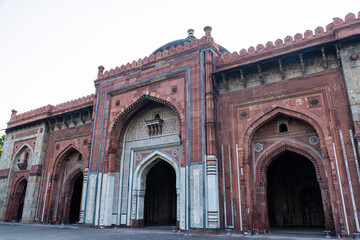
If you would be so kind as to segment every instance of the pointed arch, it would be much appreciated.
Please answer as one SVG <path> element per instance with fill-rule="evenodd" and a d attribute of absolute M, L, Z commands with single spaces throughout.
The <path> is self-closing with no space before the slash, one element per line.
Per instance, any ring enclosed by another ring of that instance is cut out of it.
<path fill-rule="evenodd" d="M 119 140 L 121 133 L 122 128 L 126 121 L 132 117 L 134 113 L 148 103 L 152 101 L 152 102 L 156 102 L 164 105 L 167 106 L 173 110 L 177 116 L 179 120 L 179 128 L 180 140 L 181 138 L 181 118 L 179 112 L 172 102 L 175 102 L 173 101 L 167 101 L 163 99 L 153 96 L 145 94 L 139 98 L 131 105 L 119 114 L 119 115 L 115 120 L 112 126 L 110 131 L 109 138 L 108 153 L 114 153 L 115 150 L 116 152 L 117 144 L 114 145 L 114 141 L 115 141 Z M 170 100 L 172 99 L 167 98 Z"/>
<path fill-rule="evenodd" d="M 30 156 L 30 157 L 33 156 L 33 150 L 31 146 L 27 143 L 24 143 L 15 153 L 13 156 L 13 160 L 15 160 L 16 156 L 20 153 L 26 148 L 29 148 L 31 153 Z"/>
<path fill-rule="evenodd" d="M 134 177 L 134 182 L 132 190 L 134 203 L 135 203 L 134 208 L 132 219 L 133 221 L 134 219 L 133 226 L 143 226 L 145 197 L 147 175 L 152 168 L 154 166 L 161 161 L 164 161 L 170 165 L 174 169 L 175 173 L 176 188 L 177 222 L 179 217 L 180 207 L 180 169 L 175 159 L 164 153 L 160 151 L 155 151 L 142 160 L 138 165 L 135 170 Z"/>
<path fill-rule="evenodd" d="M 180 186 L 179 178 L 180 174 L 180 170 L 177 161 L 167 154 L 164 153 L 160 151 L 155 151 L 149 155 L 142 160 L 138 165 L 135 170 L 134 178 L 135 180 L 134 188 L 139 190 L 143 187 L 146 182 L 146 177 L 149 170 L 161 160 L 163 160 L 168 163 L 174 168 L 176 176 L 176 188 L 178 189 Z"/>
<path fill-rule="evenodd" d="M 72 148 L 75 151 L 79 152 L 82 156 L 84 156 L 83 152 L 77 147 L 73 144 L 70 144 L 62 150 L 57 156 L 53 164 L 53 173 L 56 173 L 56 170 L 59 170 L 58 167 L 61 163 L 64 157 L 71 152 Z"/>
<path fill-rule="evenodd" d="M 283 139 L 282 141 L 278 142 L 264 151 L 262 155 L 260 155 L 254 166 L 255 174 L 254 178 L 256 183 L 263 184 L 266 182 L 266 175 L 268 167 L 274 159 L 275 159 L 286 151 L 294 152 L 306 158 L 311 161 L 314 166 L 316 174 L 317 180 L 320 182 L 327 181 L 326 174 L 326 169 L 324 159 L 313 149 L 307 145 L 298 143 L 294 141 L 291 141 L 287 139 Z"/>
<path fill-rule="evenodd" d="M 276 107 L 271 110 L 266 113 L 267 114 L 260 113 L 256 119 L 245 126 L 244 129 L 246 129 L 245 133 L 243 137 L 244 149 L 244 157 L 250 162 L 251 146 L 251 140 L 253 136 L 260 127 L 277 116 L 281 114 L 286 116 L 304 121 L 315 129 L 319 137 L 320 143 L 321 148 L 326 159 L 328 155 L 325 142 L 325 136 L 331 135 L 330 134 L 329 130 L 321 119 L 316 115 L 310 112 L 298 111 L 293 110 L 282 107 Z"/>

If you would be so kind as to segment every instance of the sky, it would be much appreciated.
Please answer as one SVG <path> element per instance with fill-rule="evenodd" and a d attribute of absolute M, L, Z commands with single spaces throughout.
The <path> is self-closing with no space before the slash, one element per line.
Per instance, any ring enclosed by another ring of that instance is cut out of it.
<path fill-rule="evenodd" d="M 297 33 L 303 33 L 309 29 L 313 31 L 318 26 L 326 27 L 334 17 L 344 18 L 347 13 L 352 12 L 357 16 L 360 9 L 360 0 L 325 1 L 321 0 L 286 1 L 274 0 L 270 1 L 226 0 L 217 1 L 213 0 L 200 1 L 190 0 L 175 1 L 171 0 L 140 0 L 134 1 L 109 0 L 0 0 L 0 111 L 0 135 L 3 134 L 11 115 L 11 110 L 15 109 L 20 113 L 50 104 L 54 105 L 94 93 L 94 81 L 97 76 L 98 66 L 102 65 L 108 70 L 150 55 L 155 49 L 168 42 L 187 37 L 187 29 L 193 28 L 198 39 L 204 35 L 203 27 L 211 26 L 213 39 L 231 52 L 237 51 L 278 39 L 283 39 L 288 35 L 293 36 Z"/>

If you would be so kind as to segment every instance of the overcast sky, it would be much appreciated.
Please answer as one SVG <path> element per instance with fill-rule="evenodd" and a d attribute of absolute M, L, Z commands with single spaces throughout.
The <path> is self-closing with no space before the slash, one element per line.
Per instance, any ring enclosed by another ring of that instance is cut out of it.
<path fill-rule="evenodd" d="M 213 26 L 212 35 L 217 43 L 221 44 L 231 52 L 237 51 L 278 39 L 283 39 L 288 35 L 293 36 L 297 33 L 303 33 L 308 29 L 313 30 L 318 26 L 326 27 L 333 17 L 344 18 L 347 13 L 352 12 L 357 16 L 360 9 L 360 0 L 324 1 L 317 0 L 289 1 L 242 1 L 238 0 L 230 1 L 225 0 L 219 1 L 208 0 L 204 1 L 188 0 L 175 1 L 169 0 L 140 0 L 134 1 L 108 0 L 0 0 L 0 86 L 1 94 L 0 129 L 5 129 L 10 118 L 12 108 L 20 113 L 49 104 L 56 104 L 94 93 L 94 81 L 97 75 L 97 66 L 104 65 L 106 70 L 147 56 L 161 45 L 187 36 L 187 29 L 194 28 L 197 39 L 204 35 L 203 26 Z"/>

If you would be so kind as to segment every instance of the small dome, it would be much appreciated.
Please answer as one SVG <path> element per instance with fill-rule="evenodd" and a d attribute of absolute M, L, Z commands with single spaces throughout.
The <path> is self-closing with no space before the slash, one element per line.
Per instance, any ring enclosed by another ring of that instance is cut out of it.
<path fill-rule="evenodd" d="M 180 44 L 180 45 L 184 45 L 185 42 L 190 42 L 194 40 L 195 39 L 199 40 L 192 34 L 194 34 L 194 30 L 193 29 L 189 29 L 188 32 L 188 37 L 184 39 L 180 39 L 178 40 L 172 41 L 162 46 L 155 50 L 152 54 L 156 55 L 157 52 L 163 52 L 164 50 L 168 50 L 172 47 L 175 47 Z M 219 49 L 221 53 L 230 53 L 228 50 L 220 45 L 219 44 Z"/>

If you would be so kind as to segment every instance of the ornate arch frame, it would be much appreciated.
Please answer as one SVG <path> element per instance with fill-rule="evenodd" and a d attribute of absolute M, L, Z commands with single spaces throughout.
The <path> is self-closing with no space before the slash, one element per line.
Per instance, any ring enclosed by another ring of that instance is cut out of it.
<path fill-rule="evenodd" d="M 64 184 L 62 192 L 62 202 L 59 202 L 58 210 L 58 214 L 61 216 L 60 219 L 61 222 L 68 223 L 69 221 L 69 217 L 71 205 L 71 200 L 73 195 L 74 185 L 79 176 L 84 176 L 83 168 L 81 166 L 77 166 L 67 175 Z M 80 208 L 81 210 L 81 206 L 80 204 Z"/>
<path fill-rule="evenodd" d="M 34 151 L 32 147 L 27 143 L 24 143 L 15 153 L 13 156 L 12 160 L 13 162 L 13 167 L 15 170 L 16 166 L 15 168 L 16 162 L 16 158 L 19 153 L 23 151 L 24 148 L 28 148 L 30 150 L 29 159 L 28 157 L 28 162 L 32 163 L 32 159 L 34 155 Z"/>
<path fill-rule="evenodd" d="M 52 165 L 51 170 L 51 179 L 50 177 L 51 186 L 49 195 L 45 204 L 46 208 L 46 215 L 45 217 L 46 221 L 53 221 L 53 214 L 56 210 L 56 221 L 59 223 L 64 220 L 65 212 L 64 202 L 66 198 L 65 195 L 67 194 L 62 188 L 58 193 L 57 189 L 59 184 L 63 184 L 58 182 L 61 169 L 61 165 L 66 154 L 73 149 L 78 152 L 84 156 L 83 152 L 73 144 L 70 144 L 60 152 L 55 159 Z M 80 169 L 84 177 L 84 169 L 80 167 L 77 167 L 71 171 L 66 177 L 68 177 L 64 181 L 64 183 L 68 183 L 69 178 L 71 174 L 78 169 Z M 56 205 L 55 201 L 57 193 L 59 198 L 57 205 Z"/>
<path fill-rule="evenodd" d="M 176 102 L 168 97 L 169 101 L 150 95 L 145 94 L 128 107 L 122 112 L 118 116 L 113 122 L 111 129 L 109 133 L 109 142 L 105 159 L 106 162 L 108 162 L 107 167 L 107 171 L 115 171 L 115 161 L 116 157 L 122 155 L 118 151 L 122 151 L 121 145 L 123 144 L 125 133 L 127 128 L 125 127 L 131 120 L 134 115 L 138 111 L 149 102 L 154 102 L 162 104 L 172 109 L 175 113 L 178 118 L 179 122 L 179 138 L 183 143 L 181 131 L 182 133 L 182 119 L 180 114 L 178 110 L 174 104 Z"/>
<path fill-rule="evenodd" d="M 315 169 L 317 180 L 319 184 L 323 203 L 323 207 L 325 219 L 325 229 L 334 229 L 334 224 L 332 214 L 332 210 L 329 191 L 333 191 L 333 189 L 329 189 L 325 164 L 329 157 L 327 152 L 325 136 L 329 136 L 329 131 L 326 126 L 320 118 L 314 114 L 307 112 L 293 110 L 281 107 L 276 107 L 265 114 L 261 114 L 253 121 L 246 125 L 246 130 L 243 139 L 244 146 L 245 146 L 243 154 L 244 164 L 249 166 L 254 169 L 255 178 L 248 178 L 253 180 L 246 185 L 253 186 L 251 201 L 248 198 L 246 205 L 254 210 L 250 222 L 260 231 L 269 232 L 270 228 L 268 215 L 267 198 L 267 185 L 266 176 L 268 167 L 272 161 L 285 151 L 293 152 L 301 155 L 311 161 Z M 310 148 L 285 139 L 279 142 L 266 151 L 260 158 L 254 167 L 251 160 L 252 158 L 251 144 L 253 136 L 258 129 L 272 119 L 281 114 L 304 121 L 315 129 L 318 135 L 320 142 L 320 146 L 323 156 L 322 160 L 317 153 Z M 251 190 L 248 188 L 248 194 L 251 194 Z"/>
<path fill-rule="evenodd" d="M 151 168 L 159 162 L 163 160 L 173 167 L 176 177 L 176 184 L 177 206 L 177 225 L 179 224 L 180 216 L 180 169 L 177 161 L 168 155 L 160 151 L 154 151 L 154 152 L 142 160 L 138 165 L 135 170 L 134 177 L 134 183 L 132 191 L 133 194 L 132 199 L 133 197 L 132 215 L 131 213 L 132 225 L 135 227 L 143 227 L 144 223 L 144 207 L 145 199 L 146 183 L 147 175 Z"/>

